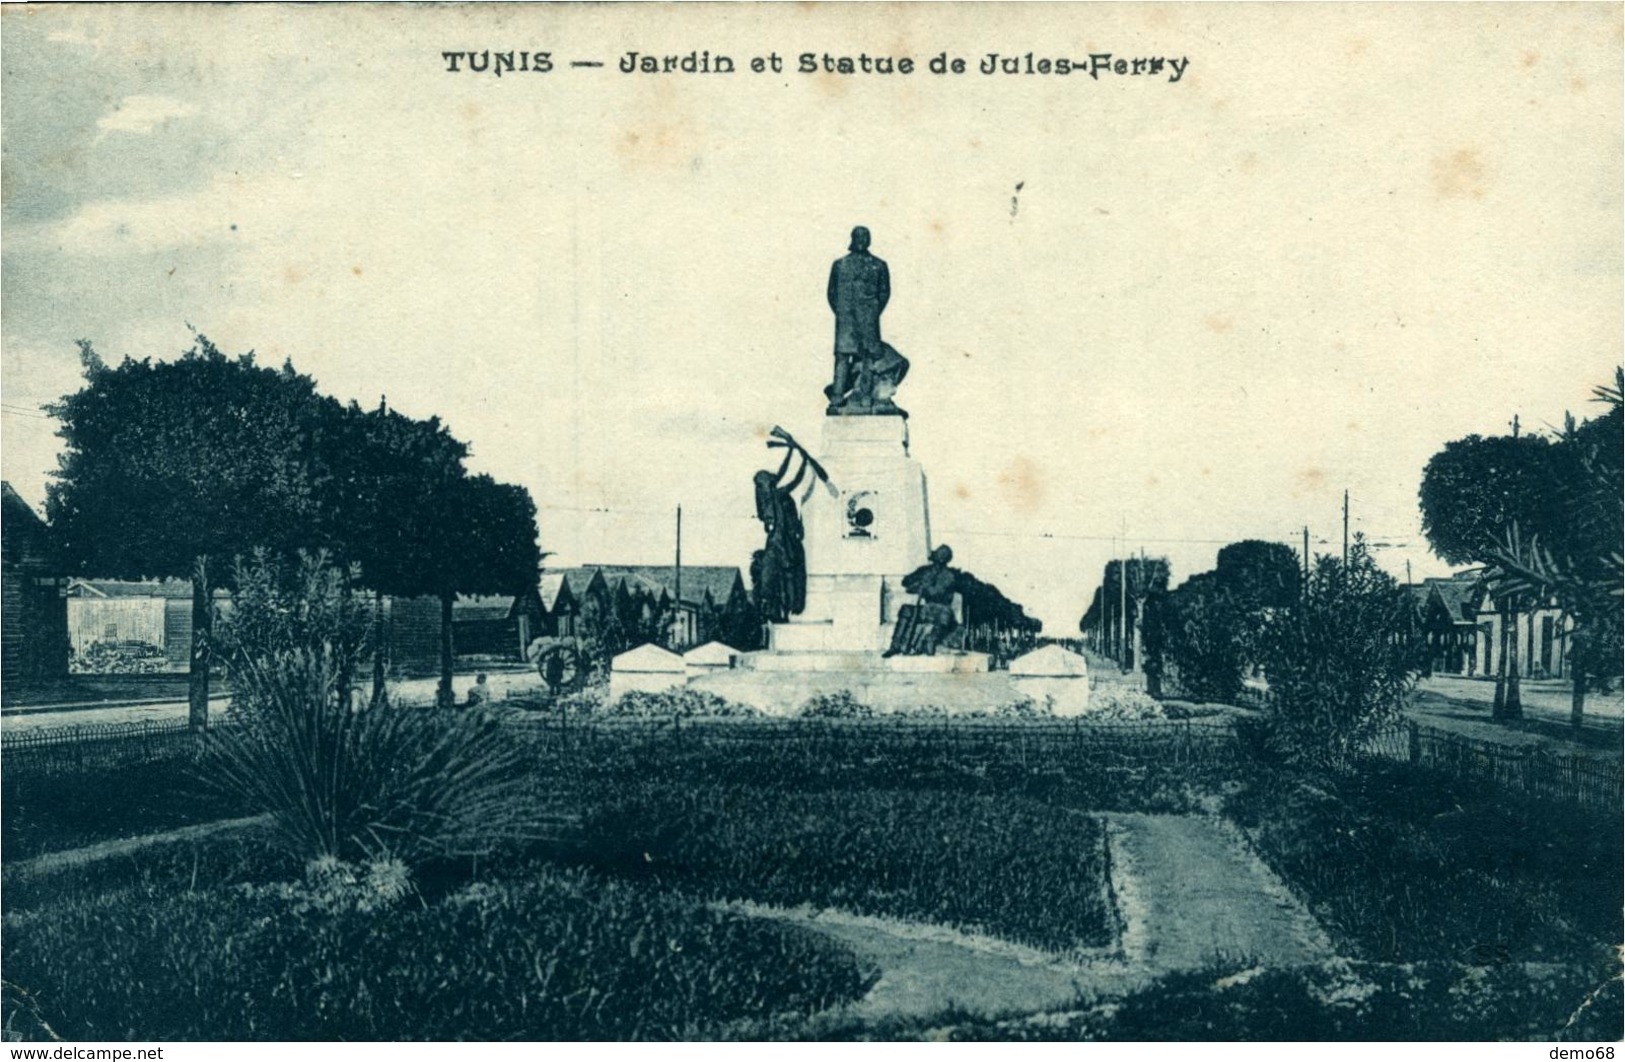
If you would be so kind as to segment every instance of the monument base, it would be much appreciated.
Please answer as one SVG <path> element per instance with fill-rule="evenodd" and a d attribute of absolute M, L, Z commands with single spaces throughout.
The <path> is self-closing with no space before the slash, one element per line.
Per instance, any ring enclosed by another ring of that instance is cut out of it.
<path fill-rule="evenodd" d="M 865 667 L 839 666 L 870 663 L 868 659 L 853 660 L 848 654 L 753 654 L 774 658 L 767 666 L 742 658 L 740 668 L 691 678 L 688 687 L 712 693 L 731 701 L 751 705 L 769 716 L 793 717 L 813 698 L 846 695 L 877 713 L 907 713 L 930 707 L 952 715 L 982 712 L 1025 699 L 1004 671 L 960 670 L 972 662 L 943 656 L 909 658 L 913 661 L 933 661 L 933 671 L 897 669 L 886 666 Z M 798 656 L 808 669 L 791 671 L 783 658 Z M 873 663 L 888 665 L 901 658 L 880 661 L 875 657 Z"/>
<path fill-rule="evenodd" d="M 829 486 L 815 487 L 803 510 L 807 580 L 805 609 L 786 623 L 773 624 L 769 644 L 771 651 L 796 653 L 817 652 L 879 653 L 888 648 L 899 608 L 913 599 L 902 590 L 902 578 L 926 562 L 930 544 L 925 475 L 919 464 L 909 456 L 906 418 L 881 416 L 829 416 L 824 419 L 822 446 L 818 459 L 829 475 Z"/>
<path fill-rule="evenodd" d="M 808 651 L 790 652 L 769 650 L 741 655 L 736 664 L 737 669 L 786 675 L 786 683 L 794 684 L 793 676 L 798 673 L 833 672 L 870 675 L 883 674 L 964 674 L 990 671 L 990 658 L 986 653 L 943 650 L 932 656 L 895 656 L 887 658 L 876 652 L 826 651 Z"/>

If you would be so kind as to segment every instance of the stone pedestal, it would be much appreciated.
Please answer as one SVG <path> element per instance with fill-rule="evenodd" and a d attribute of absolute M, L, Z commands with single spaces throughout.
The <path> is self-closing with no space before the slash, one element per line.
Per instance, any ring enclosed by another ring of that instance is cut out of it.
<path fill-rule="evenodd" d="M 611 662 L 610 700 L 618 700 L 623 694 L 634 691 L 659 692 L 683 687 L 687 681 L 687 670 L 682 657 L 652 644 L 646 644 L 614 657 Z"/>
<path fill-rule="evenodd" d="M 1053 644 L 1030 652 L 1012 661 L 1009 666 L 1009 679 L 1016 690 L 1040 704 L 1049 704 L 1056 716 L 1072 716 L 1084 714 L 1088 708 L 1089 681 L 1087 663 L 1083 657 Z"/>
<path fill-rule="evenodd" d="M 806 609 L 786 623 L 772 624 L 768 649 L 731 658 L 723 647 L 705 646 L 684 658 L 640 650 L 615 658 L 611 693 L 689 686 L 777 714 L 792 714 L 811 696 L 846 691 L 881 712 L 935 705 L 950 711 L 983 710 L 1021 698 L 1004 675 L 991 673 L 987 654 L 941 650 L 935 655 L 884 658 L 900 608 L 915 598 L 900 585 L 904 577 L 927 562 L 931 544 L 924 471 L 909 455 L 906 418 L 892 416 L 827 416 L 819 458 L 836 490 L 817 483 L 802 510 L 808 578 Z"/>
<path fill-rule="evenodd" d="M 924 469 L 908 455 L 906 418 L 894 416 L 831 416 L 825 418 L 820 460 L 837 490 L 834 496 L 820 483 L 803 509 L 808 580 L 806 610 L 787 623 L 773 625 L 770 649 L 790 653 L 882 652 L 888 645 L 898 608 L 912 599 L 901 590 L 901 578 L 925 562 L 931 546 Z"/>

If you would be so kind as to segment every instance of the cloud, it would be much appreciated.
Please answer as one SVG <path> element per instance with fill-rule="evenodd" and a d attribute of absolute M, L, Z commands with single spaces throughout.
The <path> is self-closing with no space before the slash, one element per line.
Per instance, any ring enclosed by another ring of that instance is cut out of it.
<path fill-rule="evenodd" d="M 120 132 L 141 135 L 149 134 L 158 126 L 173 119 L 185 118 L 197 113 L 197 106 L 170 97 L 151 95 L 128 95 L 112 111 L 98 120 L 97 127 L 105 132 Z"/>
<path fill-rule="evenodd" d="M 59 30 L 48 33 L 46 39 L 51 42 L 88 48 L 97 53 L 102 50 L 102 41 L 98 38 L 92 38 L 79 29 L 71 29 Z"/>
<path fill-rule="evenodd" d="M 146 254 L 178 248 L 197 248 L 208 244 L 241 245 L 249 232 L 287 216 L 291 178 L 276 175 L 217 176 L 195 192 L 153 199 L 105 199 L 86 203 L 66 219 L 37 225 L 17 226 L 8 231 L 8 252 L 52 252 L 95 257 Z"/>

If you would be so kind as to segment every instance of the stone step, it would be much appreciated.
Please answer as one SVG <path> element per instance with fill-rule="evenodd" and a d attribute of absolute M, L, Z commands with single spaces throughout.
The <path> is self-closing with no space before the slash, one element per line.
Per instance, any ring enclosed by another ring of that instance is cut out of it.
<path fill-rule="evenodd" d="M 829 650 L 825 651 L 768 651 L 745 654 L 738 659 L 737 667 L 741 669 L 768 672 L 852 672 L 919 674 L 933 674 L 986 672 L 991 668 L 988 654 L 969 652 L 943 652 L 933 656 L 899 656 L 885 658 L 878 652 Z"/>

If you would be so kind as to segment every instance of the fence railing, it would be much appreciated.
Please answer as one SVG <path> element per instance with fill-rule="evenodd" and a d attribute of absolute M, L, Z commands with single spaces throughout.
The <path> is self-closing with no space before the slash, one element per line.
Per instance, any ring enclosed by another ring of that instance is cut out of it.
<path fill-rule="evenodd" d="M 191 730 L 186 719 L 75 725 L 0 733 L 0 772 L 7 774 L 55 774 L 147 763 L 192 754 L 202 746 L 198 735 Z"/>
<path fill-rule="evenodd" d="M 1409 721 L 1375 734 L 1365 745 L 1366 755 L 1439 771 L 1460 778 L 1482 780 L 1519 795 L 1540 799 L 1561 801 L 1596 810 L 1619 812 L 1625 802 L 1625 780 L 1620 759 L 1569 751 L 1542 744 L 1510 744 L 1478 739 Z"/>

